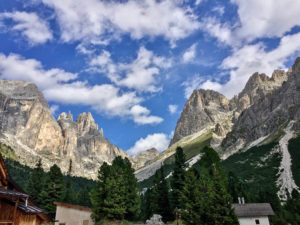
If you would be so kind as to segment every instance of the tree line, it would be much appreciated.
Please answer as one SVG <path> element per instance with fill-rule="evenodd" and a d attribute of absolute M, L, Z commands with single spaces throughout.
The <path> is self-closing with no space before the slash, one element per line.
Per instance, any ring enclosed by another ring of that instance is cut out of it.
<path fill-rule="evenodd" d="M 272 219 L 272 223 L 276 225 L 291 224 L 300 224 L 300 197 L 298 191 L 293 191 L 286 204 L 282 205 L 273 186 L 259 191 L 258 195 L 249 192 L 246 182 L 231 172 L 227 173 L 222 166 L 218 153 L 206 146 L 202 151 L 201 159 L 189 169 L 186 163 L 186 157 L 182 148 L 178 147 L 174 156 L 175 160 L 171 174 L 165 174 L 163 165 L 155 172 L 152 186 L 139 192 L 137 180 L 130 162 L 127 158 L 116 157 L 110 166 L 104 162 L 98 171 L 97 184 L 89 193 L 89 197 L 85 192 L 84 201 L 90 201 L 92 209 L 92 217 L 96 223 L 105 220 L 127 220 L 132 221 L 147 220 L 154 214 L 160 214 L 165 222 L 175 220 L 177 216 L 187 225 L 198 224 L 217 225 L 236 225 L 238 221 L 231 203 L 237 203 L 239 197 L 244 197 L 247 202 L 270 202 L 276 214 Z M 68 175 L 65 181 L 59 168 L 55 165 L 51 167 L 49 173 L 44 174 L 40 161 L 31 174 L 27 187 L 28 193 L 33 196 L 33 200 L 39 204 L 44 210 L 54 217 L 55 211 L 54 201 L 60 201 L 73 204 L 80 204 L 79 197 L 75 195 L 71 180 L 72 162 L 70 162 Z"/>

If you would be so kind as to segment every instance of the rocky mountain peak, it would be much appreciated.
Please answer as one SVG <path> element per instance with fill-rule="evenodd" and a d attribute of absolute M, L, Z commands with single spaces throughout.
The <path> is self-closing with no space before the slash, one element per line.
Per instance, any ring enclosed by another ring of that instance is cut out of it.
<path fill-rule="evenodd" d="M 83 136 L 89 133 L 96 133 L 94 132 L 98 131 L 98 125 L 96 124 L 94 119 L 91 113 L 89 111 L 88 113 L 84 112 L 84 113 L 79 114 L 77 118 L 76 122 L 78 126 L 78 131 L 81 136 Z"/>
<path fill-rule="evenodd" d="M 179 119 L 172 139 L 170 145 L 176 142 L 182 138 L 189 135 L 212 126 L 214 127 L 216 123 L 220 123 L 226 118 L 228 118 L 228 113 L 230 112 L 229 101 L 225 96 L 215 91 L 211 90 L 206 90 L 200 89 L 193 92 L 189 99 L 186 103 Z"/>
<path fill-rule="evenodd" d="M 300 57 L 298 57 L 292 67 L 292 72 L 299 72 L 300 70 Z"/>
<path fill-rule="evenodd" d="M 153 159 L 155 159 L 159 154 L 158 150 L 156 148 L 153 148 L 143 151 L 137 155 L 133 156 L 132 159 L 134 169 L 138 169 L 151 163 Z"/>

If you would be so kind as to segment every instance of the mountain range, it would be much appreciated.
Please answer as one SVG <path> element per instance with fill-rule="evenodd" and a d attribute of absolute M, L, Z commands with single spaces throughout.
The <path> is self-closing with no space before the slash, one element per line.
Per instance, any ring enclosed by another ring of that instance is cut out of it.
<path fill-rule="evenodd" d="M 214 148 L 225 162 L 230 162 L 231 166 L 250 160 L 250 158 L 240 159 L 252 151 L 256 151 L 262 146 L 272 146 L 260 148 L 266 149 L 265 161 L 259 163 L 266 163 L 269 156 L 276 153 L 280 162 L 274 180 L 279 189 L 282 198 L 286 198 L 286 190 L 298 189 L 299 181 L 295 181 L 292 169 L 292 157 L 289 151 L 289 141 L 299 138 L 300 126 L 300 58 L 297 58 L 293 66 L 287 71 L 275 70 L 270 78 L 267 74 L 254 73 L 249 79 L 242 92 L 230 99 L 215 91 L 202 89 L 194 91 L 186 103 L 176 126 L 173 137 L 168 148 L 160 155 L 156 149 L 149 149 L 136 156 L 132 157 L 109 141 L 95 122 L 91 113 L 81 113 L 75 121 L 71 113 L 62 113 L 57 120 L 53 117 L 47 102 L 35 84 L 29 82 L 0 80 L 0 141 L 14 149 L 10 156 L 23 164 L 33 167 L 40 157 L 46 170 L 54 163 L 58 164 L 63 172 L 67 171 L 70 160 L 72 160 L 75 175 L 95 179 L 100 165 L 104 162 L 111 163 L 116 156 L 128 157 L 136 171 L 136 176 L 141 183 L 147 183 L 156 170 L 165 164 L 171 167 L 176 147 L 180 146 L 184 148 L 190 166 L 196 163 L 201 156 L 201 149 L 208 145 Z M 257 153 L 251 155 L 256 159 L 258 164 Z"/>

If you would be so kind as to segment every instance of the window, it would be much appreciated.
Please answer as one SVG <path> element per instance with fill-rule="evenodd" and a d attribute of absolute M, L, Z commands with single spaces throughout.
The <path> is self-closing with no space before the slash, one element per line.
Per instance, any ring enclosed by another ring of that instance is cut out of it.
<path fill-rule="evenodd" d="M 89 220 L 83 220 L 82 223 L 82 225 L 89 225 Z"/>
<path fill-rule="evenodd" d="M 259 219 L 256 219 L 255 222 L 256 224 L 260 224 L 260 223 Z"/>

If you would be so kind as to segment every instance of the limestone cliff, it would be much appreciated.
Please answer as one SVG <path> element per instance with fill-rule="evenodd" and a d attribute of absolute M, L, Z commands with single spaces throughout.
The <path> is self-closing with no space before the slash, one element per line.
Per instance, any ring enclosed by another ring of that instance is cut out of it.
<path fill-rule="evenodd" d="M 157 157 L 158 157 L 159 153 L 157 149 L 153 148 L 146 150 L 142 152 L 137 155 L 133 156 L 131 160 L 132 160 L 133 165 L 134 169 L 138 169 L 144 166 L 149 165 L 152 161 L 154 159 Z"/>
<path fill-rule="evenodd" d="M 288 78 L 289 72 L 279 70 L 275 70 L 271 78 L 264 74 L 254 73 L 250 78 L 241 93 L 235 96 L 230 100 L 221 94 L 211 90 L 204 90 L 202 89 L 194 91 L 185 105 L 175 129 L 174 135 L 170 143 L 170 146 L 184 137 L 200 132 L 210 132 L 213 134 L 211 144 L 215 148 L 219 148 L 223 140 L 232 129 L 233 126 L 237 121 L 242 113 L 254 104 L 262 101 L 270 94 L 279 89 Z"/>
<path fill-rule="evenodd" d="M 280 129 L 283 129 L 291 121 L 295 121 L 293 127 L 293 131 L 300 131 L 300 79 L 300 58 L 298 58 L 293 66 L 286 74 L 283 80 L 285 82 L 277 88 L 264 95 L 259 101 L 255 101 L 250 107 L 243 111 L 235 123 L 232 130 L 222 142 L 222 147 L 229 147 L 237 143 L 247 143 L 268 135 Z M 271 79 L 273 79 L 275 72 Z"/>
<path fill-rule="evenodd" d="M 63 113 L 59 116 L 57 122 L 51 113 L 48 105 L 42 94 L 34 84 L 29 82 L 0 80 L 0 141 L 13 147 L 21 163 L 33 166 L 39 157 L 42 158 L 45 169 L 48 169 L 53 163 L 57 163 L 65 173 L 67 170 L 69 161 L 73 160 L 74 175 L 95 178 L 99 167 L 104 162 L 111 163 L 116 156 L 129 157 L 124 151 L 112 144 L 108 139 L 103 137 L 103 129 L 99 130 L 97 125 L 92 117 L 91 113 L 83 113 L 79 115 L 76 121 L 73 121 L 73 117 L 71 113 Z"/>

